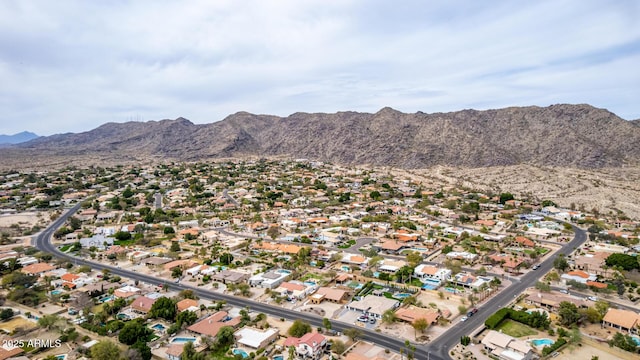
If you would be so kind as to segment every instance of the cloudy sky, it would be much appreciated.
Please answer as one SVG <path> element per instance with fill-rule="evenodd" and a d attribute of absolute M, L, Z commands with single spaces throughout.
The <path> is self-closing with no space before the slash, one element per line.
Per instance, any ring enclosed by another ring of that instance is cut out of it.
<path fill-rule="evenodd" d="M 387 105 L 404 112 L 445 112 L 469 108 L 480 109 L 533 105 L 546 106 L 558 103 L 587 103 L 607 109 L 628 120 L 640 117 L 640 1 L 587 1 L 483 1 L 471 0 L 413 1 L 331 0 L 305 1 L 164 1 L 51 1 L 7 0 L 0 3 L 0 135 L 27 130 L 41 135 L 87 131 L 107 122 L 144 121 L 185 117 L 196 123 L 212 123 L 238 111 L 285 116 L 295 112 L 377 111 Z"/>

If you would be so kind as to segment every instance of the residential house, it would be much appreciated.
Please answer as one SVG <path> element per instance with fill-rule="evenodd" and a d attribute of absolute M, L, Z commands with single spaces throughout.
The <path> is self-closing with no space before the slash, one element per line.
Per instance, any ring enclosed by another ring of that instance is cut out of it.
<path fill-rule="evenodd" d="M 46 272 L 53 270 L 55 267 L 47 263 L 36 263 L 34 264 L 28 265 L 20 269 L 20 271 L 28 275 L 37 275 L 39 276 Z"/>
<path fill-rule="evenodd" d="M 395 309 L 400 306 L 400 302 L 394 299 L 390 299 L 385 297 L 381 297 L 373 295 L 368 295 L 358 300 L 353 301 L 346 305 L 347 309 L 364 313 L 366 313 L 375 318 L 381 319 L 384 312 L 390 309 Z"/>
<path fill-rule="evenodd" d="M 157 299 L 153 298 L 150 298 L 146 296 L 138 296 L 131 304 L 131 309 L 136 312 L 145 315 L 149 313 L 153 305 Z"/>
<path fill-rule="evenodd" d="M 196 312 L 200 310 L 200 308 L 199 304 L 197 300 L 189 299 L 184 299 L 176 303 L 178 313 L 179 312 L 186 311 L 191 311 Z"/>
<path fill-rule="evenodd" d="M 525 303 L 536 306 L 536 307 L 545 308 L 550 310 L 557 311 L 561 302 L 565 301 L 573 303 L 580 308 L 586 308 L 590 306 L 590 303 L 583 299 L 577 299 L 567 294 L 560 294 L 552 292 L 550 293 L 535 293 L 530 295 L 525 298 Z"/>
<path fill-rule="evenodd" d="M 236 271 L 230 270 L 223 270 L 217 273 L 216 273 L 211 276 L 213 280 L 221 282 L 224 284 L 239 284 L 245 281 L 249 278 L 248 274 Z"/>
<path fill-rule="evenodd" d="M 285 340 L 283 345 L 287 348 L 291 346 L 295 348 L 297 355 L 306 359 L 320 359 L 322 356 L 327 343 L 326 337 L 321 334 L 316 332 L 308 333 L 299 338 L 294 337 L 290 337 Z"/>
<path fill-rule="evenodd" d="M 249 284 L 254 287 L 259 287 L 271 289 L 275 289 L 287 279 L 291 273 L 290 271 L 281 269 L 271 270 L 267 272 L 258 274 L 251 276 L 248 280 Z"/>
<path fill-rule="evenodd" d="M 610 308 L 607 312 L 602 321 L 603 326 L 611 327 L 623 332 L 635 334 L 639 334 L 640 318 L 640 314 L 629 310 Z"/>
<path fill-rule="evenodd" d="M 310 301 L 315 304 L 319 304 L 325 300 L 335 303 L 340 304 L 344 302 L 348 296 L 349 292 L 345 290 L 334 288 L 324 287 L 320 287 L 314 294 L 309 297 Z"/>
<path fill-rule="evenodd" d="M 461 272 L 455 275 L 451 282 L 461 286 L 474 289 L 478 289 L 484 285 L 485 283 L 487 287 L 494 278 L 495 277 L 481 276 L 475 276 L 468 273 Z"/>
<path fill-rule="evenodd" d="M 481 343 L 488 352 L 499 359 L 510 360 L 531 360 L 534 356 L 534 352 L 530 345 L 526 342 L 494 330 L 490 330 L 481 341 Z"/>
<path fill-rule="evenodd" d="M 230 326 L 234 328 L 238 326 L 241 320 L 240 317 L 231 318 L 227 312 L 223 311 L 219 311 L 195 323 L 187 328 L 187 330 L 199 335 L 215 337 L 220 329 L 225 326 Z"/>
<path fill-rule="evenodd" d="M 237 345 L 240 347 L 245 347 L 251 350 L 256 350 L 264 348 L 278 339 L 279 335 L 279 328 L 269 328 L 262 330 L 252 327 L 246 326 L 234 332 L 234 337 Z"/>
<path fill-rule="evenodd" d="M 441 315 L 437 310 L 428 308 L 421 308 L 412 305 L 406 308 L 401 308 L 396 311 L 396 316 L 399 320 L 407 322 L 413 324 L 416 320 L 421 319 L 425 319 L 429 325 L 436 324 Z"/>
<path fill-rule="evenodd" d="M 422 281 L 438 282 L 438 286 L 450 280 L 452 275 L 452 270 L 445 268 L 440 268 L 432 265 L 424 264 L 419 264 L 414 270 L 414 276 Z"/>
<path fill-rule="evenodd" d="M 575 281 L 580 283 L 585 284 L 589 281 L 596 281 L 597 277 L 597 276 L 593 274 L 589 274 L 583 271 L 579 270 L 573 270 L 561 275 L 561 279 L 565 281 L 565 282 L 570 281 Z"/>

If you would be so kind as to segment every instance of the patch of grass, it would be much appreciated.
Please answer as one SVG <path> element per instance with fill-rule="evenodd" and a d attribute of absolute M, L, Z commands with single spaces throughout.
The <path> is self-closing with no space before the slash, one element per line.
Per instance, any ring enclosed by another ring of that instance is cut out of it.
<path fill-rule="evenodd" d="M 73 245 L 74 244 L 67 244 L 60 248 L 61 253 L 62 252 L 65 252 L 69 250 Z"/>
<path fill-rule="evenodd" d="M 130 239 L 132 240 L 118 240 L 114 241 L 114 245 L 127 246 L 129 246 L 134 245 L 135 241 L 136 240 Z"/>
<path fill-rule="evenodd" d="M 534 335 L 538 333 L 528 326 L 512 320 L 508 319 L 503 321 L 497 326 L 496 331 L 500 331 L 508 335 L 515 337 L 521 337 L 525 336 Z"/>

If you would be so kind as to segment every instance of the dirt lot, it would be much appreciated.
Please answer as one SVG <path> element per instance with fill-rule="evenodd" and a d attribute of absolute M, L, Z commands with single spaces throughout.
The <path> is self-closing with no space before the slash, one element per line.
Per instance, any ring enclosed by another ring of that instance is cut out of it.
<path fill-rule="evenodd" d="M 0 323 L 0 329 L 8 333 L 12 333 L 15 329 L 20 327 L 24 330 L 29 330 L 37 328 L 37 322 L 29 320 L 20 316 L 15 316 L 14 318 L 8 321 Z"/>
<path fill-rule="evenodd" d="M 430 169 L 403 171 L 402 174 L 410 174 L 417 180 L 427 184 L 441 184 L 460 185 L 481 190 L 490 190 L 496 192 L 508 191 L 521 198 L 529 198 L 541 200 L 549 199 L 554 201 L 563 207 L 568 207 L 573 203 L 578 209 L 582 207 L 588 211 L 596 207 L 601 213 L 615 212 L 618 208 L 628 216 L 636 219 L 640 218 L 640 184 L 637 180 L 640 176 L 640 167 L 590 170 L 548 167 L 540 167 L 525 165 L 517 166 L 480 168 L 474 169 L 463 169 L 443 167 L 437 167 Z"/>

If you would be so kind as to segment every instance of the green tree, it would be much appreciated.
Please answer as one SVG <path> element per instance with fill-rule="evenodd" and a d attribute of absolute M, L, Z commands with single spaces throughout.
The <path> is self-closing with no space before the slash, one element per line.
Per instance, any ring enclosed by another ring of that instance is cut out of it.
<path fill-rule="evenodd" d="M 174 278 L 178 278 L 182 276 L 183 272 L 183 270 L 181 266 L 177 266 L 172 269 L 172 277 Z"/>
<path fill-rule="evenodd" d="M 118 340 L 122 343 L 128 345 L 132 345 L 141 339 L 145 341 L 151 335 L 152 331 L 147 328 L 141 321 L 134 320 L 126 323 L 126 324 L 120 331 L 118 336 Z"/>
<path fill-rule="evenodd" d="M 554 263 L 554 268 L 560 271 L 564 272 L 569 266 L 569 264 L 564 255 L 560 254 L 554 260 L 553 265 Z"/>
<path fill-rule="evenodd" d="M 38 326 L 46 329 L 49 330 L 53 329 L 56 325 L 56 324 L 60 319 L 57 315 L 53 314 L 49 314 L 51 315 L 45 315 L 39 318 L 38 321 Z"/>
<path fill-rule="evenodd" d="M 166 235 L 173 234 L 175 234 L 175 232 L 174 228 L 169 226 L 165 226 L 163 229 L 163 233 Z"/>
<path fill-rule="evenodd" d="M 615 267 L 619 267 L 627 271 L 640 268 L 640 264 L 637 257 L 626 254 L 619 253 L 615 253 L 608 256 L 605 260 L 606 265 L 611 268 Z"/>
<path fill-rule="evenodd" d="M 171 242 L 170 251 L 173 252 L 180 252 L 181 250 L 180 246 L 178 242 L 179 241 L 173 241 Z"/>
<path fill-rule="evenodd" d="M 120 359 L 121 355 L 121 352 L 118 346 L 112 342 L 107 340 L 102 340 L 90 348 L 90 352 L 92 360 L 113 360 Z"/>
<path fill-rule="evenodd" d="M 363 334 L 362 330 L 354 328 L 349 328 L 344 330 L 344 335 L 348 337 L 351 341 L 354 341 L 362 336 Z"/>
<path fill-rule="evenodd" d="M 340 340 L 334 340 L 331 347 L 331 350 L 337 354 L 340 355 L 346 350 L 346 345 Z"/>
<path fill-rule="evenodd" d="M 429 325 L 428 321 L 424 318 L 419 318 L 412 323 L 412 327 L 413 327 L 415 332 L 417 333 L 418 331 L 421 333 L 423 333 L 429 326 Z"/>
<path fill-rule="evenodd" d="M 216 344 L 218 348 L 224 348 L 230 346 L 234 341 L 234 331 L 233 327 L 229 326 L 223 326 L 219 331 L 217 335 L 216 336 Z"/>
<path fill-rule="evenodd" d="M 196 313 L 192 311 L 181 311 L 176 317 L 176 324 L 181 327 L 187 325 L 191 325 L 195 323 L 197 321 L 198 317 Z"/>
<path fill-rule="evenodd" d="M 152 357 L 151 349 L 150 348 L 145 341 L 138 339 L 140 340 L 136 341 L 133 345 L 131 345 L 130 349 L 135 350 L 137 351 L 140 356 L 142 360 L 150 360 Z"/>
<path fill-rule="evenodd" d="M 549 284 L 539 281 L 537 281 L 535 285 L 535 288 L 543 292 L 550 292 L 551 290 L 551 288 Z"/>
<path fill-rule="evenodd" d="M 576 305 L 570 302 L 566 301 L 562 301 L 559 305 L 558 316 L 559 314 L 559 321 L 561 325 L 566 326 L 570 326 L 579 323 L 582 317 Z"/>
<path fill-rule="evenodd" d="M 157 299 L 153 304 L 149 312 L 148 316 L 151 318 L 161 318 L 165 319 L 172 322 L 176 318 L 177 310 L 176 300 L 169 298 L 163 296 Z"/>
<path fill-rule="evenodd" d="M 10 308 L 6 308 L 1 310 L 0 313 L 0 320 L 7 320 L 13 317 L 14 315 L 14 313 L 12 309 Z"/>
<path fill-rule="evenodd" d="M 499 202 L 500 204 L 504 204 L 508 201 L 511 200 L 515 199 L 514 198 L 513 194 L 506 192 L 508 193 L 501 193 L 499 197 Z"/>
<path fill-rule="evenodd" d="M 301 337 L 307 333 L 311 333 L 312 329 L 310 324 L 299 319 L 297 319 L 288 330 L 287 332 L 290 336 L 295 337 Z"/>
<path fill-rule="evenodd" d="M 220 263 L 224 265 L 228 265 L 232 263 L 234 259 L 234 257 L 232 254 L 228 253 L 223 253 L 220 257 Z"/>
<path fill-rule="evenodd" d="M 393 309 L 389 309 L 385 311 L 382 316 L 382 322 L 387 324 L 391 324 L 395 322 L 397 319 L 396 313 L 395 313 Z"/>
<path fill-rule="evenodd" d="M 332 326 L 331 322 L 328 318 L 324 317 L 323 320 L 323 325 L 326 330 L 331 330 Z"/>
<path fill-rule="evenodd" d="M 414 268 L 422 262 L 423 258 L 421 253 L 416 251 L 411 251 L 406 254 L 406 260 L 410 267 Z"/>

